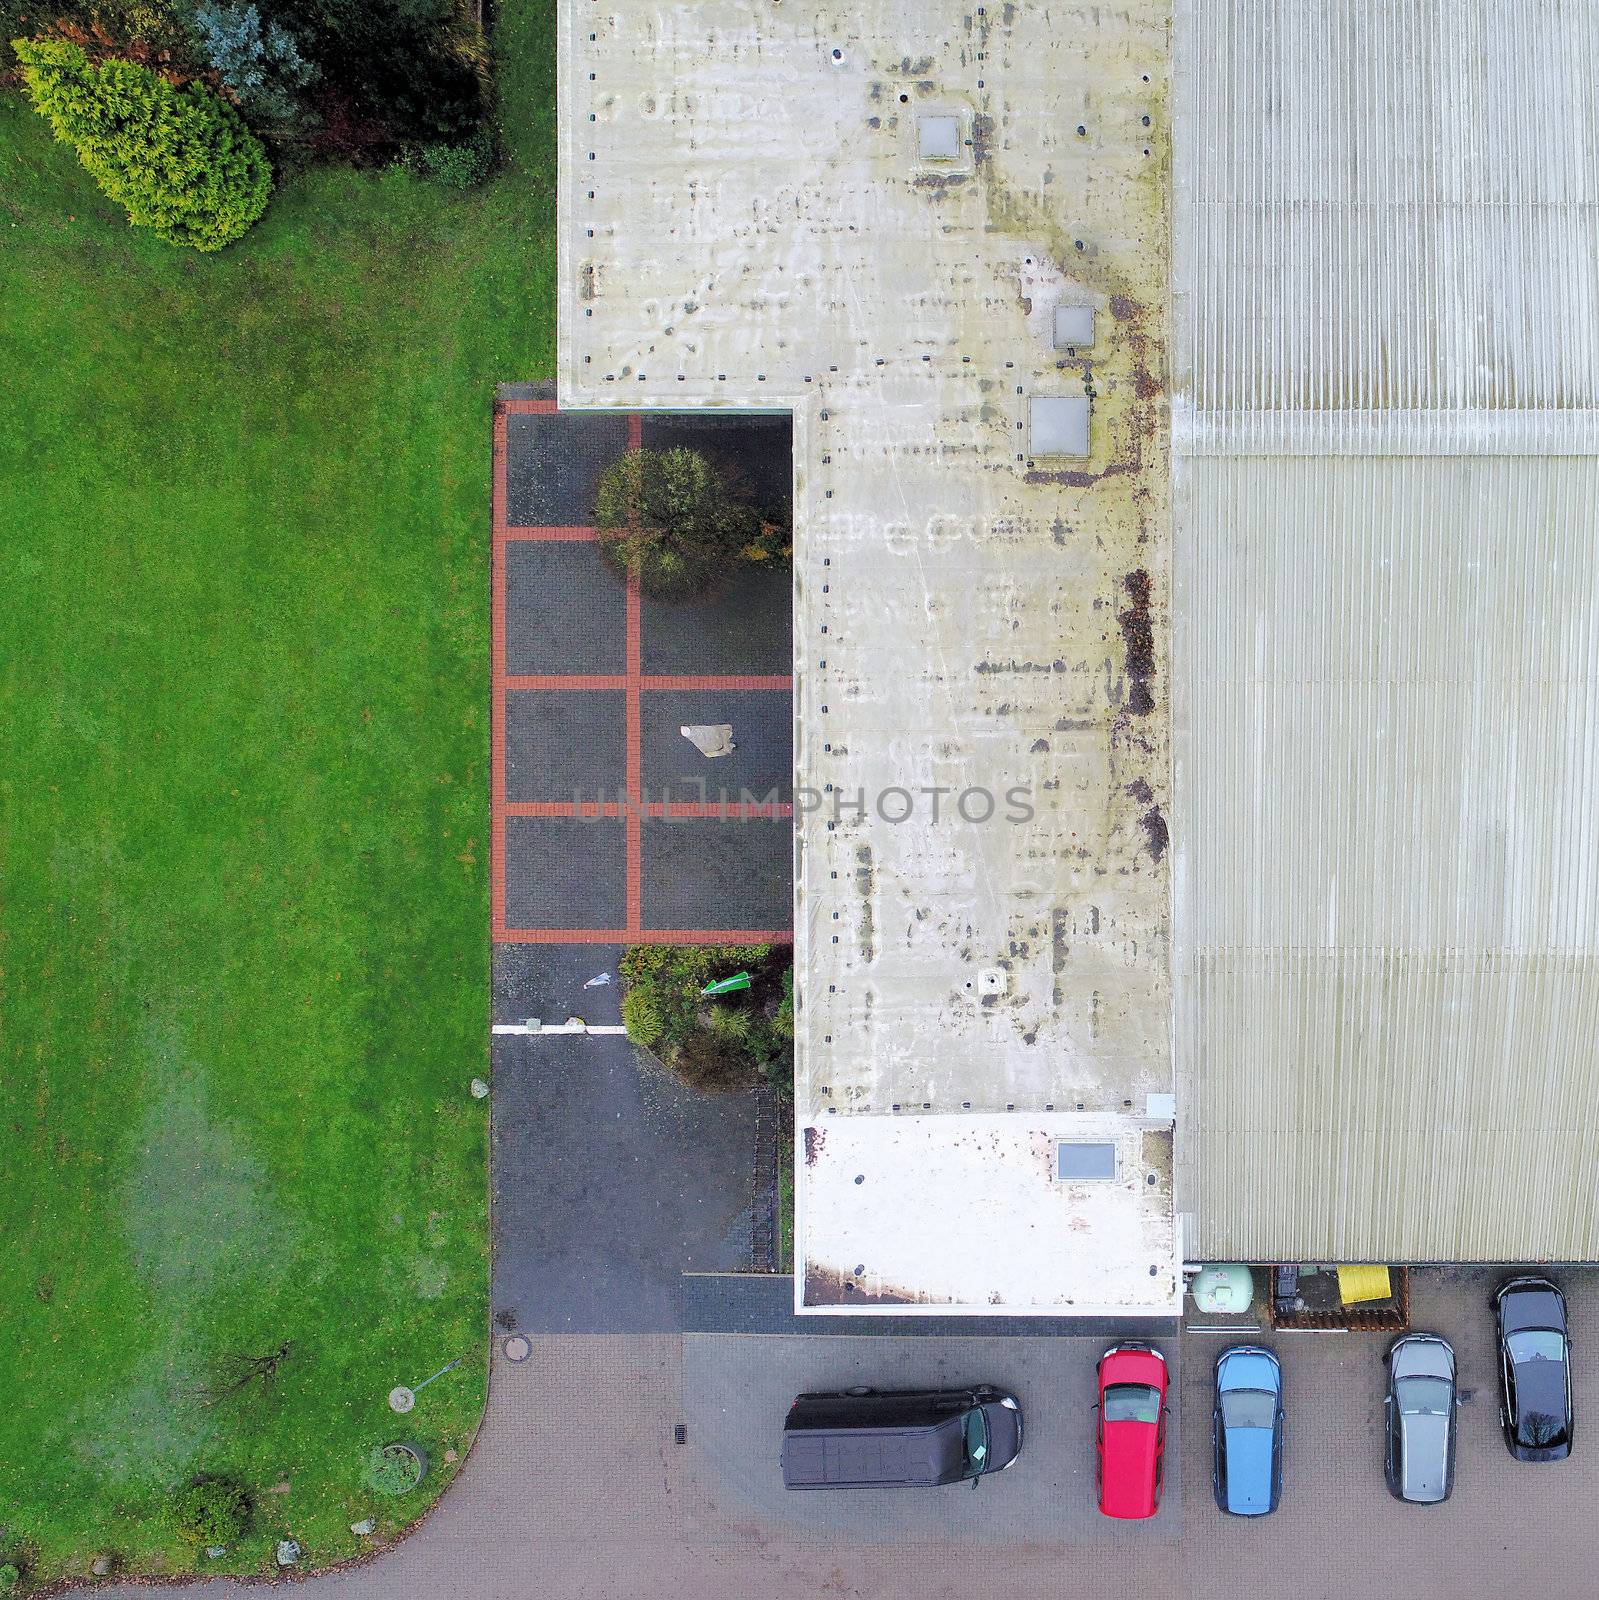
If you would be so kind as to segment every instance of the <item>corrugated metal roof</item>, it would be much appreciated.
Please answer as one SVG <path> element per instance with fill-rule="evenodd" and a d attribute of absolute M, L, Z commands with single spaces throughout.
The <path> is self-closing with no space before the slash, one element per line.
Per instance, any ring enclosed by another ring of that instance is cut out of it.
<path fill-rule="evenodd" d="M 1599 460 L 1599 94 L 1588 66 L 1599 52 L 1599 7 L 1552 0 L 1353 0 L 1275 5 L 1182 0 L 1178 14 L 1176 540 L 1174 605 L 1175 967 L 1180 1201 L 1195 1217 L 1194 1250 L 1218 1258 L 1444 1259 L 1599 1256 L 1599 1192 L 1591 1151 L 1599 1120 L 1599 872 Z"/>

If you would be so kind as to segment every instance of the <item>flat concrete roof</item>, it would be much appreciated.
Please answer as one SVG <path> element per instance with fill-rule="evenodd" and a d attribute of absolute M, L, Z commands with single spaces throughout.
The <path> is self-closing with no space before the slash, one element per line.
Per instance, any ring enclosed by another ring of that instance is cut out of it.
<path fill-rule="evenodd" d="M 838 1311 L 869 1290 L 870 1309 L 1173 1312 L 1181 1297 L 1171 1191 L 1150 1145 L 1147 1095 L 1169 1095 L 1166 618 L 1169 566 L 1166 385 L 1168 4 L 1058 11 L 1041 7 L 578 4 L 561 7 L 560 393 L 563 406 L 792 408 L 795 417 L 797 1154 L 798 1306 Z M 1038 1153 L 1079 1113 L 1126 1153 L 1122 1180 L 1073 1198 Z M 1060 306 L 1094 310 L 1091 348 L 1057 344 Z M 1088 455 L 1074 457 L 1082 408 L 1034 408 L 1036 399 L 1088 401 Z"/>

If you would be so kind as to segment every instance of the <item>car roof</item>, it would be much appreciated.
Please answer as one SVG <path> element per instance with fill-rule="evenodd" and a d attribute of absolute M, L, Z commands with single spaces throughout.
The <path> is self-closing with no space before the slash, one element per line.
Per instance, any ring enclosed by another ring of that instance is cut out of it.
<path fill-rule="evenodd" d="M 1440 1500 L 1444 1497 L 1450 1417 L 1430 1414 L 1413 1414 L 1400 1417 L 1404 1438 L 1402 1488 L 1407 1499 L 1423 1502 Z"/>
<path fill-rule="evenodd" d="M 1275 1428 L 1226 1428 L 1226 1504 L 1229 1511 L 1240 1515 L 1258 1514 L 1271 1508 Z"/>
<path fill-rule="evenodd" d="M 1109 1516 L 1131 1518 L 1151 1516 L 1155 1510 L 1155 1470 L 1159 1452 L 1159 1429 L 1157 1424 L 1132 1421 L 1104 1423 L 1102 1419 L 1103 1456 L 1102 1460 L 1100 1507 Z"/>
<path fill-rule="evenodd" d="M 959 1475 L 964 1462 L 961 1420 L 952 1416 L 938 1425 L 919 1427 L 873 1427 L 810 1429 L 784 1432 L 782 1447 L 782 1470 L 787 1486 L 931 1484 Z"/>

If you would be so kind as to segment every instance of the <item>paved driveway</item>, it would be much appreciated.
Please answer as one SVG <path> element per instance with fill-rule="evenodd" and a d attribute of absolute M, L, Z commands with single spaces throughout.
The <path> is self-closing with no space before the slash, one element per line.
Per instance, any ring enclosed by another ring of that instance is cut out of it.
<path fill-rule="evenodd" d="M 1209 1479 L 1209 1360 L 1220 1339 L 1186 1334 L 1181 1353 L 1181 1500 L 1154 1525 L 1103 1530 L 1083 1511 L 1089 1483 L 1078 1458 L 1095 1340 L 929 1341 L 783 1338 L 769 1335 L 544 1337 L 524 1367 L 496 1361 L 488 1422 L 460 1481 L 418 1533 L 373 1565 L 315 1583 L 326 1600 L 546 1600 L 632 1600 L 682 1594 L 701 1600 L 969 1600 L 973 1595 L 1082 1600 L 1224 1600 L 1287 1592 L 1296 1600 L 1343 1600 L 1362 1593 L 1403 1595 L 1406 1600 L 1589 1600 L 1596 1591 L 1599 1450 L 1582 1445 L 1571 1462 L 1535 1468 L 1512 1463 L 1495 1430 L 1487 1292 L 1501 1273 L 1475 1270 L 1418 1275 L 1412 1287 L 1416 1321 L 1450 1336 L 1460 1356 L 1463 1383 L 1479 1391 L 1463 1412 L 1457 1494 L 1442 1508 L 1407 1508 L 1389 1499 L 1381 1482 L 1378 1423 L 1381 1338 L 1359 1335 L 1279 1335 L 1290 1405 L 1289 1484 L 1280 1513 L 1256 1524 L 1222 1517 L 1211 1501 Z M 791 1387 L 867 1373 L 928 1374 L 958 1370 L 1009 1374 L 1034 1420 L 1022 1461 L 975 1493 L 959 1489 L 883 1498 L 878 1519 L 864 1518 L 845 1495 L 812 1497 L 794 1512 L 773 1500 L 774 1407 Z M 1599 1323 L 1599 1272 L 1562 1270 L 1578 1335 Z M 1579 1354 L 1577 1406 L 1589 1418 L 1599 1406 L 1599 1372 L 1584 1343 Z M 972 1522 L 984 1508 L 1009 1525 L 1003 1541 Z"/>
<path fill-rule="evenodd" d="M 755 1203 L 756 1101 L 750 1094 L 709 1096 L 692 1091 L 617 1035 L 509 1036 L 494 1038 L 493 1174 L 495 1198 L 494 1300 L 497 1315 L 535 1333 L 646 1333 L 679 1327 L 681 1272 L 746 1269 L 750 1266 Z M 594 1025 L 620 1021 L 616 973 L 621 947 L 540 945 L 497 948 L 494 1021 L 512 1023 L 532 1017 L 558 1022 L 575 1015 Z M 612 973 L 608 986 L 584 988 L 589 977 Z"/>

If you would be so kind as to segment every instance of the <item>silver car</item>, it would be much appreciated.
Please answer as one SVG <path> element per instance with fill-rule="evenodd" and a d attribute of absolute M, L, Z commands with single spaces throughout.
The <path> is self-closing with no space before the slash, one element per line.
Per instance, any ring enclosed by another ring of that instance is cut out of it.
<path fill-rule="evenodd" d="M 1398 1339 L 1388 1352 L 1388 1392 L 1385 1402 L 1387 1484 L 1394 1496 L 1411 1503 L 1432 1504 L 1446 1500 L 1452 1490 L 1455 1458 L 1457 1397 L 1455 1356 L 1448 1342 L 1432 1334 L 1411 1334 Z"/>

